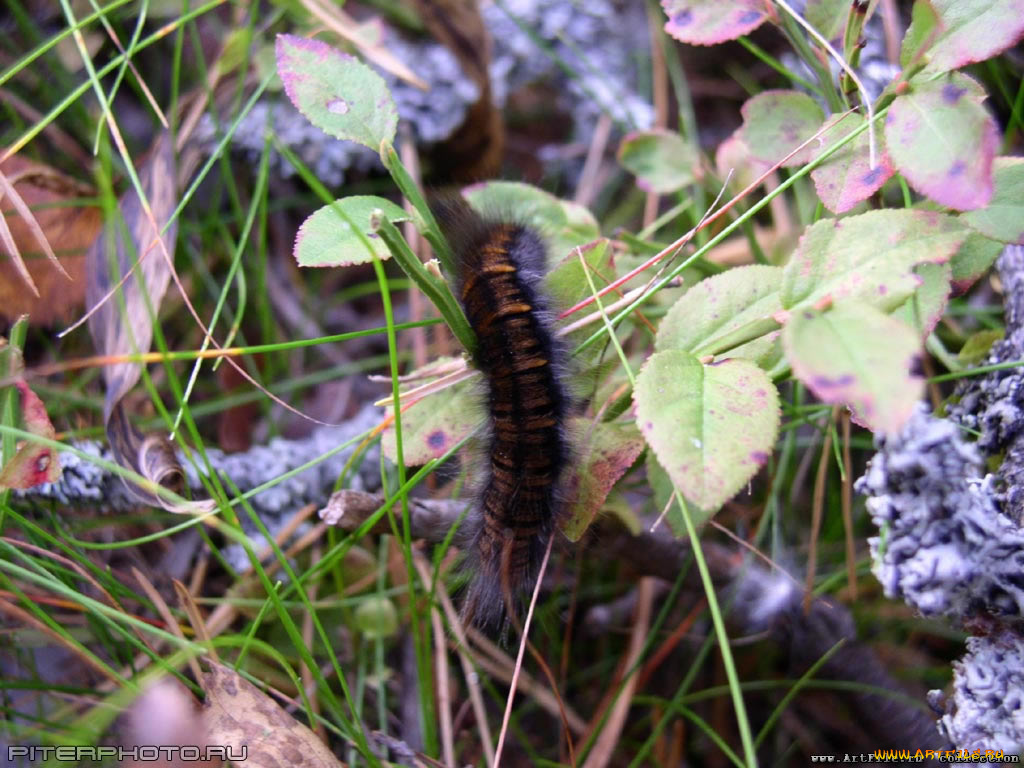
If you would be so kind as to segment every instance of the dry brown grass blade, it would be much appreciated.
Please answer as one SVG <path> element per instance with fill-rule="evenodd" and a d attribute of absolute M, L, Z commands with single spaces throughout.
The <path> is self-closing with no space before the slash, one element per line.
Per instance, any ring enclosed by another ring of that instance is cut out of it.
<path fill-rule="evenodd" d="M 531 624 L 542 581 L 549 561 L 553 540 L 553 536 L 548 539 L 548 544 L 537 575 L 521 634 L 521 639 L 511 679 L 501 727 L 495 752 L 495 768 L 499 768 L 501 760 L 502 751 L 507 733 L 519 678 L 522 671 L 522 662 L 528 642 L 529 631 Z M 562 706 L 562 702 L 558 701 L 559 711 L 560 716 L 564 719 L 564 710 Z M 506 588 L 506 597 L 510 592 Z"/>
<path fill-rule="evenodd" d="M 316 735 L 313 731 L 286 713 L 272 698 L 229 667 L 216 663 L 209 663 L 210 670 L 201 680 L 206 697 L 202 720 L 212 743 L 247 747 L 248 756 L 245 765 L 251 768 L 269 768 L 284 765 L 292 766 L 299 765 L 320 768 L 340 768 L 344 765 Z"/>
<path fill-rule="evenodd" d="M 435 593 L 441 605 L 456 642 L 452 644 L 459 658 L 480 737 L 480 741 L 487 768 L 492 768 L 494 761 L 494 752 L 492 739 L 478 677 L 474 669 L 468 653 L 468 645 L 461 621 L 448 594 L 442 589 Z M 425 585 L 430 583 L 430 575 L 421 554 L 418 560 L 414 560 Z"/>
<path fill-rule="evenodd" d="M 439 717 L 444 765 L 452 767 L 456 766 L 454 751 L 454 734 L 451 710 L 451 694 L 449 686 L 449 673 L 447 649 L 443 641 L 444 633 L 440 609 L 435 605 L 431 612 L 432 632 L 437 641 L 434 646 L 435 656 L 435 676 L 437 691 Z M 414 564 L 425 590 L 429 592 L 431 585 L 430 571 L 421 552 L 414 548 L 412 552 Z"/>
<path fill-rule="evenodd" d="M 650 577 L 642 577 L 638 585 L 638 597 L 635 618 L 626 655 L 620 667 L 623 674 L 628 675 L 607 719 L 604 723 L 591 751 L 582 768 L 605 768 L 610 762 L 630 708 L 637 683 L 640 657 L 650 628 L 654 591 L 654 579 Z"/>
<path fill-rule="evenodd" d="M 128 238 L 127 242 L 117 223 L 110 223 L 95 241 L 87 256 L 88 283 L 86 301 L 92 312 L 89 318 L 89 329 L 97 351 L 104 355 L 122 355 L 149 351 L 153 333 L 150 309 L 157 312 L 170 281 L 170 272 L 155 245 L 161 240 L 165 249 L 172 250 L 177 231 L 177 223 L 170 223 L 165 234 L 160 233 L 177 204 L 173 149 L 168 134 L 161 134 L 154 144 L 149 158 L 142 168 L 139 177 L 147 202 L 141 200 L 133 188 L 121 198 L 119 209 Z M 141 374 L 141 363 L 122 363 L 106 367 L 102 373 L 107 388 L 103 415 L 108 421 L 116 405 L 138 380 Z M 122 315 L 121 301 L 108 299 L 112 288 L 127 275 L 121 290 L 124 308 Z M 153 213 L 152 219 L 145 214 L 147 206 Z M 135 252 L 141 253 L 136 266 Z"/>
<path fill-rule="evenodd" d="M 180 639 L 185 640 L 185 635 L 163 597 L 151 582 L 143 573 L 133 566 L 131 570 L 133 576 L 147 597 L 154 605 L 158 613 L 163 620 L 168 630 Z M 200 679 L 202 672 L 195 657 L 189 655 L 188 662 L 195 679 Z"/>
<path fill-rule="evenodd" d="M 172 582 L 179 604 L 188 617 L 190 625 L 193 629 L 196 639 L 205 646 L 210 658 L 215 661 L 219 661 L 219 657 L 215 647 L 212 642 L 212 638 L 209 629 L 200 609 L 196 604 L 193 597 L 184 584 L 177 579 L 173 579 Z"/>

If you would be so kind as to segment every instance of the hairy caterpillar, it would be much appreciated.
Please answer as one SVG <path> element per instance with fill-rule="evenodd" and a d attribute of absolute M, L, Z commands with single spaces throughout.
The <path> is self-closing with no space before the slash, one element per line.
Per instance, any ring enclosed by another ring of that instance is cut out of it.
<path fill-rule="evenodd" d="M 466 619 L 483 627 L 501 625 L 509 608 L 518 611 L 523 593 L 532 586 L 561 507 L 559 484 L 569 457 L 565 429 L 569 400 L 562 374 L 566 354 L 553 332 L 542 284 L 546 263 L 546 246 L 538 233 L 523 224 L 478 215 L 465 204 L 448 200 L 436 207 L 456 257 L 456 294 L 479 341 L 473 361 L 486 380 L 490 438 L 477 496 L 467 528 L 468 567 L 472 575 L 462 610 Z"/>

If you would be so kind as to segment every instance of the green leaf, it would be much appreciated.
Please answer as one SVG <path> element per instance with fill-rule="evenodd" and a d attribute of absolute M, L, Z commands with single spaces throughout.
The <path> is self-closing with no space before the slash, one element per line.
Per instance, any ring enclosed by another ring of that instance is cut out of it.
<path fill-rule="evenodd" d="M 306 219 L 297 232 L 293 253 L 300 267 L 332 267 L 368 263 L 372 261 L 372 256 L 348 222 L 339 213 L 340 209 L 369 238 L 375 255 L 382 260 L 390 259 L 390 252 L 379 236 L 370 225 L 370 216 L 374 210 L 380 209 L 391 222 L 409 221 L 410 217 L 401 207 L 386 199 L 374 196 L 353 196 L 338 200 L 321 208 Z"/>
<path fill-rule="evenodd" d="M 552 267 L 545 277 L 544 282 L 547 294 L 552 300 L 552 309 L 558 311 L 569 308 L 590 295 L 591 291 L 578 253 L 572 252 Z M 609 241 L 603 238 L 583 246 L 580 250 L 591 272 L 596 287 L 602 288 L 614 275 L 611 263 L 612 252 L 608 247 Z"/>
<path fill-rule="evenodd" d="M 783 345 L 794 374 L 823 402 L 850 405 L 858 421 L 874 431 L 894 434 L 907 422 L 923 392 L 924 381 L 910 372 L 920 349 L 920 340 L 912 327 L 862 302 L 846 301 L 823 313 L 808 309 L 793 314 L 783 331 Z"/>
<path fill-rule="evenodd" d="M 394 140 L 398 118 L 397 109 L 382 77 L 352 56 L 345 54 L 318 40 L 283 34 L 277 36 L 276 49 L 278 70 L 289 98 L 298 110 L 312 123 L 331 136 L 357 142 L 378 152 L 382 141 Z"/>
<path fill-rule="evenodd" d="M 618 159 L 621 165 L 636 176 L 640 187 L 647 191 L 663 194 L 674 192 L 693 183 L 699 171 L 699 159 L 695 148 L 677 133 L 661 129 L 631 133 L 624 137 L 618 152 Z"/>
<path fill-rule="evenodd" d="M 902 42 L 900 56 L 900 64 L 905 70 L 913 63 L 918 71 L 923 63 L 921 58 L 931 47 L 940 36 L 943 26 L 938 14 L 930 0 L 916 0 L 912 8 L 912 19 Z"/>
<path fill-rule="evenodd" d="M 851 10 L 851 4 L 849 0 L 808 0 L 804 10 L 804 18 L 809 23 L 830 42 L 835 42 L 841 37 Z"/>
<path fill-rule="evenodd" d="M 975 232 L 969 232 L 964 241 L 951 259 L 952 277 L 953 287 L 958 294 L 963 293 L 990 268 L 1004 248 L 1003 244 Z"/>
<path fill-rule="evenodd" d="M 1024 0 L 930 0 L 944 29 L 930 50 L 930 62 L 926 71 L 941 72 L 960 68 L 971 63 L 983 61 L 997 55 L 1020 41 L 1024 33 Z"/>
<path fill-rule="evenodd" d="M 929 211 L 901 209 L 872 211 L 860 215 L 819 221 L 805 231 L 793 255 L 784 268 L 782 302 L 787 309 L 810 305 L 825 297 L 835 300 L 855 298 L 889 311 L 903 303 L 917 287 L 918 280 L 913 271 L 916 265 L 927 262 L 941 263 L 948 260 L 967 236 L 968 230 L 953 217 Z"/>
<path fill-rule="evenodd" d="M 477 430 L 487 417 L 477 388 L 472 381 L 462 381 L 439 392 L 422 397 L 402 412 L 403 449 L 405 464 L 409 466 L 420 466 L 447 453 L 452 447 Z M 454 358 L 441 358 L 414 372 L 407 377 L 419 384 L 428 383 L 435 380 L 443 373 L 450 371 L 457 362 Z M 393 424 L 382 435 L 382 449 L 385 456 L 394 462 L 398 461 L 394 429 Z M 388 406 L 388 413 L 392 412 L 392 406 Z"/>
<path fill-rule="evenodd" d="M 985 329 L 975 333 L 966 340 L 958 355 L 958 360 L 966 366 L 975 366 L 981 364 L 988 356 L 993 345 L 1004 338 L 1005 332 L 1000 329 Z"/>
<path fill-rule="evenodd" d="M 916 190 L 943 205 L 959 210 L 969 210 L 983 207 L 990 201 L 993 191 L 992 166 L 999 139 L 995 122 L 982 104 L 986 96 L 984 89 L 975 81 L 960 73 L 951 73 L 945 77 L 925 82 L 913 81 L 911 92 L 897 97 L 890 107 L 885 126 L 885 135 L 890 155 L 896 168 Z"/>
<path fill-rule="evenodd" d="M 613 486 L 635 462 L 643 449 L 645 443 L 634 426 L 600 422 L 596 423 L 584 418 L 575 418 L 570 426 L 570 431 L 585 441 L 573 457 L 572 475 L 567 483 L 566 494 L 569 501 L 566 522 L 560 527 L 570 541 L 578 541 L 601 509 Z"/>
<path fill-rule="evenodd" d="M 1010 157 L 1001 157 L 994 160 L 994 193 L 991 200 L 986 207 L 964 213 L 961 218 L 979 232 L 995 240 L 1010 244 L 1024 245 L 1024 158 Z"/>
<path fill-rule="evenodd" d="M 759 26 L 768 18 L 764 3 L 759 0 L 662 0 L 662 6 L 669 19 L 664 28 L 667 33 L 680 41 L 696 45 L 711 45 L 735 39 L 748 33 Z"/>
<path fill-rule="evenodd" d="M 697 354 L 706 349 L 727 358 L 745 358 L 766 367 L 778 354 L 778 324 L 770 318 L 782 309 L 780 294 L 783 270 L 773 266 L 752 265 L 734 268 L 699 282 L 674 303 L 659 325 L 655 346 L 656 350 L 678 349 Z M 716 343 L 739 330 L 767 320 L 763 334 L 728 350 L 720 350 Z"/>
<path fill-rule="evenodd" d="M 742 106 L 743 124 L 741 138 L 749 148 L 753 157 L 768 163 L 776 163 L 817 132 L 824 120 L 824 113 L 816 101 L 810 96 L 802 92 L 786 90 L 769 90 L 752 97 Z M 788 167 L 802 165 L 811 160 L 815 149 L 810 145 L 783 164 Z"/>
<path fill-rule="evenodd" d="M 892 176 L 894 169 L 881 141 L 876 149 L 876 165 L 873 169 L 870 164 L 869 134 L 865 131 L 833 154 L 810 173 L 816 190 L 826 208 L 835 213 L 844 213 L 872 195 Z M 820 140 L 823 151 L 852 133 L 865 122 L 865 117 L 852 113 L 843 116 L 824 133 Z"/>
<path fill-rule="evenodd" d="M 915 329 L 919 340 L 924 340 L 936 326 L 947 306 L 951 287 L 951 268 L 948 264 L 921 264 L 914 270 L 922 282 L 903 306 L 894 311 L 893 316 Z"/>
<path fill-rule="evenodd" d="M 778 393 L 764 372 L 749 361 L 732 359 L 706 366 L 682 350 L 668 350 L 654 353 L 640 370 L 634 395 L 638 426 L 660 463 L 685 497 L 705 509 L 716 509 L 739 492 L 767 460 L 775 441 L 779 425 Z"/>
<path fill-rule="evenodd" d="M 586 208 L 570 201 L 564 201 L 534 186 L 520 182 L 492 181 L 475 184 L 464 188 L 462 193 L 474 209 L 484 215 L 499 216 L 520 222 L 533 228 L 544 238 L 549 247 L 549 263 L 560 260 L 571 252 L 573 248 L 596 239 L 600 236 L 600 228 L 595 218 Z"/>

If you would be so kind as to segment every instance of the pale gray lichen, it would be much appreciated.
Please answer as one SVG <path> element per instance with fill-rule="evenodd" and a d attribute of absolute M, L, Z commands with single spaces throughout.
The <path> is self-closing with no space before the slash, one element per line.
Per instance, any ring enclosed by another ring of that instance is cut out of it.
<path fill-rule="evenodd" d="M 646 55 L 649 48 L 649 33 L 643 4 L 613 2 L 609 0 L 589 0 L 585 3 L 562 0 L 502 0 L 483 5 L 481 12 L 494 43 L 490 76 L 496 104 L 503 105 L 508 93 L 538 80 L 549 80 L 559 94 L 559 106 L 572 116 L 576 141 L 588 142 L 598 118 L 604 112 L 623 128 L 646 129 L 653 123 L 654 113 L 652 105 L 637 93 L 638 54 Z"/>
<path fill-rule="evenodd" d="M 882 535 L 869 539 L 875 573 L 889 598 L 901 597 L 926 616 L 947 616 L 961 621 L 981 614 L 1015 619 L 1024 615 L 1024 532 L 999 509 L 990 476 L 985 475 L 982 457 L 975 445 L 966 441 L 958 425 L 930 415 L 922 404 L 899 435 L 876 438 L 877 454 L 872 458 L 866 473 L 856 484 L 857 491 L 868 496 L 867 507 Z"/>
<path fill-rule="evenodd" d="M 965 378 L 957 387 L 953 403 L 947 408 L 950 419 L 980 433 L 977 444 L 983 456 L 1003 458 L 998 473 L 1004 513 L 1019 523 L 1024 523 L 1024 370 L 1018 364 L 1005 369 L 992 371 L 984 375 Z M 1024 246 L 1008 245 L 1001 254 L 997 264 L 1003 287 L 1006 323 L 1005 339 L 993 345 L 985 364 L 1014 363 L 1024 358 Z"/>
<path fill-rule="evenodd" d="M 266 445 L 257 445 L 244 452 L 227 454 L 215 448 L 206 449 L 212 471 L 230 479 L 231 483 L 244 493 L 321 457 L 375 426 L 381 420 L 381 409 L 368 405 L 346 423 L 339 426 L 317 428 L 309 437 L 298 440 L 274 438 Z M 113 510 L 132 510 L 139 505 L 127 492 L 117 476 L 87 458 L 65 451 L 60 453 L 62 475 L 59 481 L 16 492 L 17 497 L 41 501 L 52 500 L 63 505 L 92 505 Z M 307 504 L 324 504 L 355 447 L 348 446 L 299 473 L 252 496 L 248 501 L 267 526 L 273 530 L 298 509 Z M 379 485 L 379 448 L 372 446 L 348 477 L 345 487 L 355 490 L 375 490 Z M 199 496 L 206 495 L 199 477 L 208 473 L 207 466 L 178 453 L 178 460 L 185 469 L 187 485 Z M 104 445 L 91 441 L 76 443 L 74 447 L 85 454 L 110 461 L 112 457 Z"/>
<path fill-rule="evenodd" d="M 991 635 L 967 638 L 967 653 L 963 659 L 954 663 L 952 707 L 939 721 L 939 730 L 962 750 L 1001 750 L 1010 755 L 1019 755 L 1024 748 L 1024 638 L 1012 629 L 1001 629 Z M 938 690 L 929 693 L 929 702 L 938 709 L 948 704 Z"/>

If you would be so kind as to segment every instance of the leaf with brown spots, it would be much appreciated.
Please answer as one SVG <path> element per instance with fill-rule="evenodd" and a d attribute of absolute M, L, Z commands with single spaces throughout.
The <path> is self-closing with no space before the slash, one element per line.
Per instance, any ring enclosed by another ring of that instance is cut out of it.
<path fill-rule="evenodd" d="M 408 401 L 403 401 L 402 421 L 403 457 L 406 465 L 419 466 L 442 456 L 458 443 L 478 429 L 485 419 L 481 401 L 472 382 L 463 380 L 436 392 L 424 396 L 407 407 Z M 382 435 L 382 450 L 389 459 L 397 462 L 397 445 L 393 423 Z M 434 369 L 444 370 L 445 366 L 455 361 L 450 358 L 441 358 L 420 371 L 425 372 Z M 437 380 L 437 376 L 428 376 L 423 381 Z M 418 372 L 414 372 L 410 377 L 416 377 Z"/>
<path fill-rule="evenodd" d="M 592 423 L 589 419 L 578 418 L 570 428 L 573 433 L 587 438 L 582 455 L 575 456 L 571 477 L 567 483 L 566 494 L 569 500 L 567 516 L 561 528 L 570 541 L 578 541 L 602 508 L 612 488 L 633 464 L 643 449 L 645 442 L 634 426 L 603 423 Z"/>
<path fill-rule="evenodd" d="M 235 755 L 244 746 L 247 752 L 244 764 L 248 768 L 334 768 L 344 766 L 313 731 L 290 716 L 269 696 L 229 667 L 210 661 L 210 671 L 204 676 L 203 685 L 206 696 L 203 718 L 205 729 L 211 743 L 230 745 Z"/>
<path fill-rule="evenodd" d="M 827 297 L 835 301 L 853 297 L 888 311 L 902 304 L 917 287 L 920 281 L 914 273 L 914 267 L 922 263 L 943 263 L 949 260 L 970 232 L 956 218 L 931 211 L 902 210 L 879 210 L 840 219 L 824 219 L 808 227 L 802 236 L 795 252 L 783 269 L 782 306 L 787 309 L 810 306 Z"/>
<path fill-rule="evenodd" d="M 6 258 L 0 259 L 0 315 L 10 321 L 22 314 L 29 314 L 34 325 L 47 326 L 70 319 L 81 310 L 85 291 L 85 252 L 99 233 L 102 214 L 97 206 L 74 206 L 75 200 L 92 195 L 90 189 L 51 168 L 13 156 L 0 165 L 0 170 L 31 212 L 35 227 L 14 208 L 8 195 L 0 201 L 0 224 L 5 224 L 10 238 L 3 246 Z M 55 255 L 66 274 L 55 268 L 43 255 L 39 234 L 55 247 Z M 26 288 L 23 271 L 8 253 L 12 246 L 23 259 L 25 270 L 38 290 L 38 296 Z"/>
<path fill-rule="evenodd" d="M 899 430 L 906 422 L 923 393 L 924 380 L 911 372 L 920 350 L 920 340 L 913 327 L 865 303 L 848 301 L 821 312 L 808 309 L 794 313 L 783 329 L 783 345 L 794 374 L 824 403 L 850 405 L 858 421 L 872 430 L 890 434 Z"/>
<path fill-rule="evenodd" d="M 741 109 L 743 120 L 741 138 L 749 148 L 752 156 L 766 163 L 779 162 L 818 131 L 824 121 L 824 114 L 821 108 L 811 96 L 797 91 L 785 90 L 769 90 L 758 94 L 745 102 Z M 811 159 L 815 151 L 815 146 L 808 146 L 787 160 L 783 166 L 790 167 L 802 165 Z"/>
<path fill-rule="evenodd" d="M 0 472 L 0 489 L 27 489 L 41 484 L 55 482 L 60 478 L 61 470 L 56 452 L 52 447 L 31 441 L 23 441 L 18 447 L 16 453 Z M 21 397 L 21 411 L 25 429 L 32 434 L 51 440 L 55 439 L 56 435 L 42 402 L 23 380 L 19 380 L 14 383 Z"/>
<path fill-rule="evenodd" d="M 764 0 L 662 0 L 662 6 L 668 17 L 665 27 L 666 33 L 683 42 L 695 45 L 711 45 L 735 39 L 752 31 L 769 18 L 770 4 Z"/>
<path fill-rule="evenodd" d="M 988 204 L 993 194 L 993 162 L 999 141 L 996 123 L 982 103 L 988 96 L 977 82 L 959 72 L 935 80 L 913 81 L 911 92 L 897 97 L 891 106 L 885 124 L 885 138 L 890 156 L 896 168 L 916 190 L 943 205 L 958 210 L 971 210 L 981 208 Z"/>
<path fill-rule="evenodd" d="M 875 167 L 870 166 L 869 134 L 866 130 L 828 158 L 810 173 L 817 192 L 826 207 L 834 213 L 844 213 L 876 192 L 893 175 L 894 170 L 884 147 L 880 145 Z M 865 122 L 865 117 L 855 114 L 847 114 L 840 118 L 819 138 L 821 152 L 848 136 Z"/>

